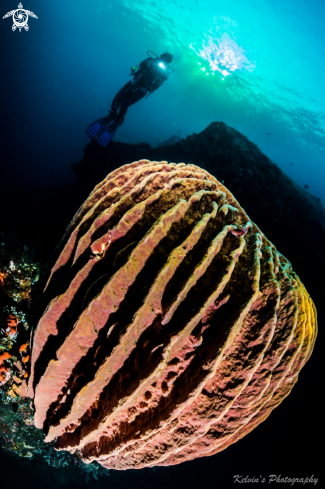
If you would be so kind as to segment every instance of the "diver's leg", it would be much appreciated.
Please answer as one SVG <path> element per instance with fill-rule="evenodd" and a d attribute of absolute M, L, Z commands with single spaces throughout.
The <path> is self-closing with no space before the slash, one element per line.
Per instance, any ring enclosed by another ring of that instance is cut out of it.
<path fill-rule="evenodd" d="M 116 95 L 113 100 L 110 113 L 106 118 L 105 125 L 97 132 L 95 136 L 99 145 L 106 147 L 112 139 L 118 127 L 123 123 L 129 106 L 135 103 L 145 96 L 147 92 L 142 91 L 134 84 L 128 82 Z"/>
<path fill-rule="evenodd" d="M 147 92 L 143 90 L 135 84 L 130 81 L 125 85 L 119 91 L 114 98 L 111 107 L 111 112 L 116 115 L 124 117 L 126 113 L 128 107 L 134 104 L 147 95 Z"/>
<path fill-rule="evenodd" d="M 95 121 L 87 127 L 86 132 L 89 137 L 93 139 L 95 138 L 99 138 L 100 134 L 104 131 L 109 124 L 115 122 L 119 117 L 119 111 L 120 103 L 119 92 L 115 97 L 112 103 L 111 109 L 108 115 Z"/>
<path fill-rule="evenodd" d="M 94 121 L 86 130 L 87 135 L 92 138 L 98 138 L 101 133 L 105 131 L 107 125 L 113 124 L 114 131 L 123 123 L 128 107 L 139 101 L 142 98 L 146 96 L 147 92 L 143 91 L 135 84 L 129 81 L 119 91 L 114 98 L 108 116 Z"/>
<path fill-rule="evenodd" d="M 136 103 L 147 95 L 148 91 L 144 91 L 139 88 L 135 86 L 134 85 L 134 89 L 132 91 L 128 92 L 126 97 L 125 98 L 125 104 L 126 102 L 128 107 Z"/>
<path fill-rule="evenodd" d="M 114 98 L 112 103 L 111 106 L 111 113 L 118 117 L 122 109 L 123 112 L 122 116 L 124 116 L 126 112 L 128 104 L 124 104 L 126 99 L 127 99 L 128 94 L 132 91 L 133 85 L 130 81 L 121 88 Z M 123 109 L 121 108 L 125 106 L 126 105 L 126 109 L 124 113 L 124 107 Z"/>
<path fill-rule="evenodd" d="M 117 127 L 122 124 L 127 108 L 128 107 L 124 108 L 123 99 L 123 95 L 131 88 L 131 84 L 129 81 L 116 95 L 114 98 L 111 106 L 111 110 L 108 115 L 102 118 L 95 121 L 87 127 L 86 132 L 90 138 L 99 140 L 99 139 L 104 133 L 108 133 L 116 130 Z M 107 127 L 114 123 L 112 131 Z"/>
<path fill-rule="evenodd" d="M 104 127 L 100 131 L 97 136 L 97 141 L 100 146 L 105 147 L 110 143 L 118 127 L 122 124 L 124 120 L 124 116 L 127 111 L 127 107 L 123 103 L 116 99 L 114 104 L 112 104 L 112 109 L 108 117 L 107 116 L 107 121 Z"/>

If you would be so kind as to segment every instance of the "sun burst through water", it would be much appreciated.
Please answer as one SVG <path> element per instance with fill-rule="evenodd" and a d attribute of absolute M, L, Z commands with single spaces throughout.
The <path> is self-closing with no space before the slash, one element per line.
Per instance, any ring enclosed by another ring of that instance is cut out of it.
<path fill-rule="evenodd" d="M 203 44 L 202 49 L 198 50 L 191 43 L 189 47 L 200 57 L 209 62 L 210 68 L 213 72 L 218 71 L 224 76 L 229 76 L 233 72 L 240 70 L 244 70 L 253 71 L 255 64 L 249 61 L 245 54 L 245 50 L 241 47 L 225 32 L 220 39 L 216 39 L 209 36 L 207 44 Z"/>

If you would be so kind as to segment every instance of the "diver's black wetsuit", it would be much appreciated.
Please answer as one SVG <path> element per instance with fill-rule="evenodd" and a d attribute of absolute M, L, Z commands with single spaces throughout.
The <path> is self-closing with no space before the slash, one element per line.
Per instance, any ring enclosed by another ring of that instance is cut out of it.
<path fill-rule="evenodd" d="M 163 82 L 167 80 L 171 71 L 174 71 L 168 66 L 172 59 L 171 53 L 163 53 L 160 57 L 154 58 L 149 57 L 140 63 L 140 65 L 131 68 L 131 76 L 134 78 L 121 88 L 114 98 L 109 115 L 93 122 L 86 130 L 87 135 L 92 139 L 96 139 L 98 144 L 103 147 L 106 147 L 112 139 L 117 128 L 123 123 L 128 107 L 132 105 L 159 88 Z"/>
<path fill-rule="evenodd" d="M 144 97 L 158 89 L 168 78 L 170 73 L 167 67 L 162 67 L 163 63 L 161 58 L 148 58 L 142 61 L 138 67 L 131 69 L 131 75 L 134 78 L 121 88 L 114 98 L 111 107 L 111 113 L 116 122 L 123 121 L 128 108 L 130 106 L 137 102 Z"/>

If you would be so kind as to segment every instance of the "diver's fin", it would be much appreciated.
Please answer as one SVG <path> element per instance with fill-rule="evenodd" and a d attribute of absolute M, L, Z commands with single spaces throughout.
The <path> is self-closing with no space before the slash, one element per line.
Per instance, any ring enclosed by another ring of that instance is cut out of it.
<path fill-rule="evenodd" d="M 103 117 L 105 118 L 98 119 L 88 126 L 86 130 L 86 134 L 91 138 L 95 138 L 100 132 L 107 124 L 108 122 L 107 117 Z"/>
<path fill-rule="evenodd" d="M 99 134 L 106 126 L 108 124 L 114 120 L 114 114 L 110 111 L 109 115 L 105 117 L 98 119 L 88 126 L 86 130 L 86 134 L 91 138 L 97 138 Z"/>
<path fill-rule="evenodd" d="M 108 122 L 98 134 L 97 138 L 97 142 L 100 146 L 105 147 L 109 144 L 113 137 L 118 127 L 123 123 L 124 119 L 124 117 L 122 117 L 122 118 Z M 110 118 L 110 116 L 108 116 L 108 121 Z"/>
<path fill-rule="evenodd" d="M 124 117 L 115 120 L 116 116 L 112 111 L 108 116 L 97 120 L 92 123 L 86 130 L 87 135 L 92 139 L 96 139 L 98 144 L 103 147 L 106 147 L 113 138 L 116 130 L 124 121 Z"/>
<path fill-rule="evenodd" d="M 109 125 L 105 127 L 98 136 L 97 141 L 98 144 L 103 147 L 107 147 L 111 140 L 112 140 L 115 133 L 116 128 L 114 128 Z"/>

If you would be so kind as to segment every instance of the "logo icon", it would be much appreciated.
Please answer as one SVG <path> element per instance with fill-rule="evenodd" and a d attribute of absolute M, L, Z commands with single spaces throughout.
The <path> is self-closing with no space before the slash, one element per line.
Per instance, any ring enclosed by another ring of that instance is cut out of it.
<path fill-rule="evenodd" d="M 3 18 L 4 19 L 9 17 L 12 16 L 13 20 L 12 30 L 14 31 L 18 28 L 20 33 L 22 28 L 24 28 L 27 32 L 29 29 L 28 22 L 28 18 L 29 16 L 37 19 L 39 18 L 32 12 L 28 10 L 23 9 L 23 6 L 20 2 L 17 9 L 9 12 L 4 15 Z"/>

